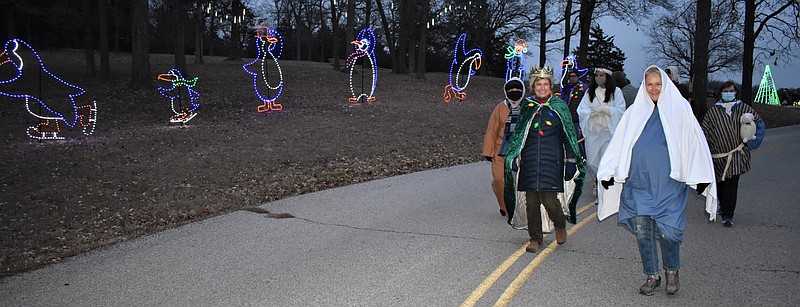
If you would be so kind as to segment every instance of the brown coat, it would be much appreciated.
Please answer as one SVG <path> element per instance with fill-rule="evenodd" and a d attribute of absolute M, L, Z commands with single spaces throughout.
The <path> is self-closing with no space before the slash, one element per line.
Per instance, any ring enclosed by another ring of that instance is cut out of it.
<path fill-rule="evenodd" d="M 490 116 L 483 142 L 483 156 L 496 157 L 502 145 L 503 137 L 506 121 L 511 111 L 504 101 L 497 104 Z"/>
<path fill-rule="evenodd" d="M 492 157 L 492 181 L 491 185 L 497 199 L 502 214 L 505 215 L 506 209 L 503 196 L 504 182 L 504 173 L 505 161 L 504 157 L 498 156 L 499 151 L 502 145 L 506 121 L 511 111 L 504 101 L 500 101 L 494 109 L 490 117 L 486 132 L 484 138 L 482 155 L 488 157 Z"/>

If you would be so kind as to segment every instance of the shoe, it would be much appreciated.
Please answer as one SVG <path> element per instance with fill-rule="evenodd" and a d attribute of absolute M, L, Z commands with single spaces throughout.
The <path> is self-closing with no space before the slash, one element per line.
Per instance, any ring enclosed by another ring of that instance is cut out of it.
<path fill-rule="evenodd" d="M 507 214 L 505 210 L 501 209 L 500 208 L 500 212 L 501 216 L 506 216 Z"/>
<path fill-rule="evenodd" d="M 558 244 L 563 244 L 566 242 L 567 234 L 565 228 L 556 228 L 555 233 L 556 240 Z"/>
<path fill-rule="evenodd" d="M 661 282 L 661 280 L 660 276 L 656 275 L 648 275 L 647 278 L 646 282 L 640 287 L 640 293 L 649 296 L 653 295 L 659 286 Z"/>
<path fill-rule="evenodd" d="M 723 226 L 728 227 L 732 227 L 733 223 L 732 220 L 733 219 L 729 217 L 725 217 L 724 219 L 723 217 Z"/>
<path fill-rule="evenodd" d="M 677 270 L 673 271 L 667 270 L 665 276 L 666 274 L 666 290 L 667 294 L 675 294 L 679 289 L 679 281 L 678 272 Z"/>
<path fill-rule="evenodd" d="M 539 245 L 539 242 L 534 240 L 531 240 L 529 244 L 526 248 L 526 251 L 531 253 L 535 253 L 538 249 Z"/>

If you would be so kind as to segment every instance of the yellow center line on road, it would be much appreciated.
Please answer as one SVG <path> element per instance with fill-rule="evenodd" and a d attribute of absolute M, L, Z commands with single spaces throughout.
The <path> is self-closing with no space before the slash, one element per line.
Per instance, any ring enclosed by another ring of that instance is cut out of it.
<path fill-rule="evenodd" d="M 469 307 L 474 306 L 477 302 L 506 271 L 520 258 L 526 253 L 525 249 L 529 243 L 525 243 L 502 263 L 480 283 L 472 293 L 460 306 L 463 307 Z M 591 203 L 579 209 L 575 215 L 579 215 L 590 208 L 595 207 L 595 203 Z M 569 232 L 578 225 L 571 227 L 567 234 L 570 234 L 575 231 Z M 580 222 L 579 225 L 584 222 Z"/>
<path fill-rule="evenodd" d="M 495 303 L 494 306 L 499 307 L 506 307 L 533 273 L 556 248 L 557 250 L 557 242 L 554 241 L 540 254 L 529 263 L 507 288 L 501 296 Z M 568 236 L 572 235 L 584 226 L 596 218 L 596 211 L 590 217 L 586 218 L 568 230 Z"/>

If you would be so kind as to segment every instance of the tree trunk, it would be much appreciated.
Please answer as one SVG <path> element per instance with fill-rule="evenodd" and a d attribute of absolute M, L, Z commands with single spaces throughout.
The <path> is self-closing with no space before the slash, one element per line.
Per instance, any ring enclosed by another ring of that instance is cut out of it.
<path fill-rule="evenodd" d="M 113 36 L 114 44 L 114 52 L 119 54 L 120 50 L 120 37 L 119 32 L 120 34 L 121 17 L 121 13 L 119 8 L 119 4 L 120 0 L 111 0 L 114 1 L 114 32 Z"/>
<path fill-rule="evenodd" d="M 131 88 L 136 89 L 149 89 L 151 86 L 151 74 L 149 58 L 148 16 L 149 12 L 149 0 L 132 0 L 132 57 Z"/>
<path fill-rule="evenodd" d="M 565 36 L 564 45 L 563 58 L 566 58 L 570 53 L 571 26 L 572 4 L 572 0 L 566 0 L 566 7 L 564 17 L 565 15 Z"/>
<path fill-rule="evenodd" d="M 694 66 L 692 78 L 692 89 L 695 108 L 694 107 L 695 116 L 701 121 L 707 109 L 706 97 L 708 78 L 708 72 L 710 29 L 711 7 L 711 0 L 697 0 L 697 7 L 696 24 L 695 35 Z"/>
<path fill-rule="evenodd" d="M 185 53 L 185 12 L 183 4 L 183 0 L 171 0 L 172 12 L 173 50 L 175 61 L 175 67 L 185 75 L 188 75 L 186 58 Z"/>
<path fill-rule="evenodd" d="M 15 4 L 12 2 L 5 8 L 6 14 L 7 35 L 8 35 L 7 39 L 11 39 L 16 38 L 15 25 L 16 20 L 15 19 Z"/>
<path fill-rule="evenodd" d="M 94 76 L 96 72 L 96 68 L 94 60 L 94 55 L 92 35 L 92 26 L 91 19 L 92 13 L 91 11 L 90 0 L 83 0 L 82 2 L 84 30 L 84 34 L 83 41 L 85 53 L 86 61 L 86 76 Z"/>
<path fill-rule="evenodd" d="M 108 11 L 107 0 L 98 0 L 99 36 L 100 65 L 100 75 L 102 78 L 106 78 L 110 77 L 109 48 L 108 37 Z"/>
<path fill-rule="evenodd" d="M 365 20 L 364 27 L 366 28 L 370 28 L 371 26 L 371 21 L 372 5 L 372 1 L 368 0 L 364 0 L 366 6 L 365 9 Z"/>
<path fill-rule="evenodd" d="M 427 26 L 420 22 L 419 29 L 420 27 L 419 36 L 419 43 L 416 68 L 415 75 L 416 78 L 426 80 L 426 64 L 427 42 Z M 424 21 L 429 20 L 430 2 L 429 0 L 420 0 L 420 3 L 418 7 L 420 9 L 419 20 Z"/>
<path fill-rule="evenodd" d="M 389 48 L 391 61 L 393 66 L 393 71 L 396 63 L 396 51 L 397 47 L 393 39 L 393 33 L 390 32 L 389 24 L 382 4 L 382 0 L 376 0 L 376 2 L 385 36 L 386 36 L 386 40 Z"/>
<path fill-rule="evenodd" d="M 242 7 L 241 0 L 232 0 L 231 21 L 231 35 L 229 45 L 229 54 L 227 60 L 241 60 L 241 40 L 240 36 L 239 23 L 234 22 L 236 18 L 242 11 Z"/>
<path fill-rule="evenodd" d="M 592 17 L 594 9 L 596 4 L 596 0 L 581 0 L 581 5 L 579 17 L 580 36 L 579 49 L 578 48 L 579 54 L 577 55 L 578 63 L 587 63 L 587 53 L 588 49 L 590 32 L 592 21 Z"/>
<path fill-rule="evenodd" d="M 204 45 L 203 41 L 204 33 L 203 35 L 204 22 L 205 20 L 202 2 L 198 1 L 195 8 L 196 21 L 195 34 L 195 53 L 194 64 L 200 64 L 204 63 Z"/>
<path fill-rule="evenodd" d="M 399 74 L 404 74 L 408 73 L 409 61 L 409 54 L 411 39 L 413 32 L 414 17 L 412 13 L 414 4 L 409 1 L 401 1 L 399 5 L 400 11 L 400 23 L 398 31 L 398 42 L 397 53 L 395 57 L 396 62 L 393 68 L 393 72 Z"/>
<path fill-rule="evenodd" d="M 351 42 L 355 40 L 354 25 L 355 27 L 355 0 L 348 0 L 347 3 L 346 30 L 345 28 L 346 34 L 346 46 L 345 50 L 350 50 L 350 51 L 354 50 L 352 46 Z"/>
<path fill-rule="evenodd" d="M 544 67 L 546 62 L 546 38 L 547 34 L 546 21 L 546 6 L 547 0 L 541 0 L 540 3 L 539 19 L 540 23 L 539 25 L 540 27 L 539 59 L 539 67 Z"/>
<path fill-rule="evenodd" d="M 740 99 L 748 105 L 752 105 L 752 76 L 754 68 L 754 48 L 755 36 L 754 32 L 755 22 L 755 8 L 756 10 L 755 0 L 745 0 L 744 40 L 743 55 L 742 75 Z"/>
<path fill-rule="evenodd" d="M 217 29 L 215 26 L 215 24 L 217 21 L 215 14 L 210 14 L 209 31 L 208 30 L 209 36 L 207 54 L 209 56 L 213 56 L 215 55 L 214 48 L 215 39 L 214 38 L 213 33 L 216 33 Z"/>
<path fill-rule="evenodd" d="M 340 50 L 339 41 L 339 17 L 337 14 L 337 10 L 335 0 L 329 0 L 329 2 L 331 9 L 332 38 L 332 46 L 333 68 L 335 70 L 341 70 L 339 58 L 339 48 Z"/>

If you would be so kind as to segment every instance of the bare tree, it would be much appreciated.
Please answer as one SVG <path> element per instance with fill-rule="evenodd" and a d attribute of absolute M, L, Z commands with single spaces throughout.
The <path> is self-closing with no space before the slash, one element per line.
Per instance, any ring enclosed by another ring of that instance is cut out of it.
<path fill-rule="evenodd" d="M 84 32 L 83 41 L 85 53 L 86 61 L 86 72 L 87 76 L 94 76 L 96 72 L 96 68 L 94 60 L 94 53 L 92 35 L 92 23 L 91 21 L 93 16 L 90 4 L 90 0 L 82 0 L 83 18 L 83 26 Z"/>
<path fill-rule="evenodd" d="M 337 12 L 337 6 L 335 0 L 329 0 L 329 2 L 331 13 L 332 37 L 332 46 L 333 68 L 335 70 L 341 70 L 341 67 L 339 59 L 339 48 L 340 48 L 338 39 L 339 27 L 339 16 Z"/>
<path fill-rule="evenodd" d="M 229 51 L 227 60 L 241 60 L 241 36 L 239 27 L 240 25 L 238 21 L 239 16 L 243 15 L 243 6 L 240 0 L 232 0 L 230 11 L 230 20 L 231 28 L 229 46 Z"/>
<path fill-rule="evenodd" d="M 427 26 L 419 24 L 419 28 L 418 53 L 416 62 L 416 66 L 415 75 L 417 79 L 426 79 L 425 75 L 426 71 L 427 38 Z M 420 11 L 420 15 L 418 20 L 427 20 L 429 15 L 430 7 L 430 0 L 419 0 L 418 7 Z"/>
<path fill-rule="evenodd" d="M 796 49 L 800 43 L 800 0 L 787 0 L 783 2 L 745 0 L 745 12 L 742 67 L 742 91 L 739 96 L 745 103 L 752 104 L 752 76 L 755 62 L 761 54 L 764 58 L 771 57 L 797 55 Z M 756 50 L 759 54 L 755 55 Z M 758 40 L 758 46 L 755 45 Z"/>
<path fill-rule="evenodd" d="M 588 48 L 590 32 L 593 20 L 603 16 L 613 16 L 619 19 L 629 21 L 638 24 L 643 20 L 648 20 L 641 16 L 647 16 L 651 13 L 653 8 L 658 7 L 669 9 L 673 8 L 672 1 L 666 0 L 581 0 L 579 17 L 580 37 L 578 60 L 579 63 L 585 63 Z"/>
<path fill-rule="evenodd" d="M 205 19 L 204 2 L 201 0 L 195 1 L 194 15 L 196 23 L 195 30 L 195 54 L 194 63 L 199 64 L 204 63 L 204 35 L 203 30 L 205 26 Z"/>
<path fill-rule="evenodd" d="M 694 34 L 694 39 L 695 49 L 693 63 L 694 71 L 692 75 L 693 107 L 696 118 L 701 121 L 707 110 L 706 95 L 707 90 L 709 55 L 709 48 L 711 33 L 711 12 L 712 0 L 698 0 L 696 6 L 696 24 Z"/>
<path fill-rule="evenodd" d="M 132 0 L 132 58 L 131 85 L 132 89 L 148 89 L 151 85 L 151 72 L 149 58 L 149 39 L 148 34 L 149 0 Z"/>
<path fill-rule="evenodd" d="M 645 31 L 650 43 L 645 49 L 652 53 L 657 54 L 669 60 L 669 64 L 676 64 L 688 73 L 693 83 L 696 69 L 696 60 L 698 50 L 701 46 L 696 45 L 697 39 L 696 35 L 708 28 L 709 34 L 705 53 L 706 61 L 706 74 L 724 70 L 735 70 L 737 65 L 741 60 L 741 44 L 737 35 L 739 31 L 738 19 L 739 13 L 731 8 L 736 0 L 712 0 L 712 8 L 707 20 L 699 20 L 697 9 L 699 3 L 694 0 L 683 4 L 684 9 L 677 14 L 671 14 L 659 17 Z M 707 28 L 699 23 L 708 23 Z"/>
<path fill-rule="evenodd" d="M 109 51 L 108 32 L 108 9 L 107 0 L 98 0 L 98 16 L 99 20 L 98 24 L 99 28 L 99 40 L 100 62 L 100 76 L 107 79 L 110 75 Z"/>
<path fill-rule="evenodd" d="M 186 16 L 186 11 L 182 0 L 171 0 L 170 6 L 172 23 L 171 25 L 173 37 L 173 50 L 175 61 L 175 67 L 184 74 L 188 74 L 185 53 L 185 39 L 184 20 Z"/>

